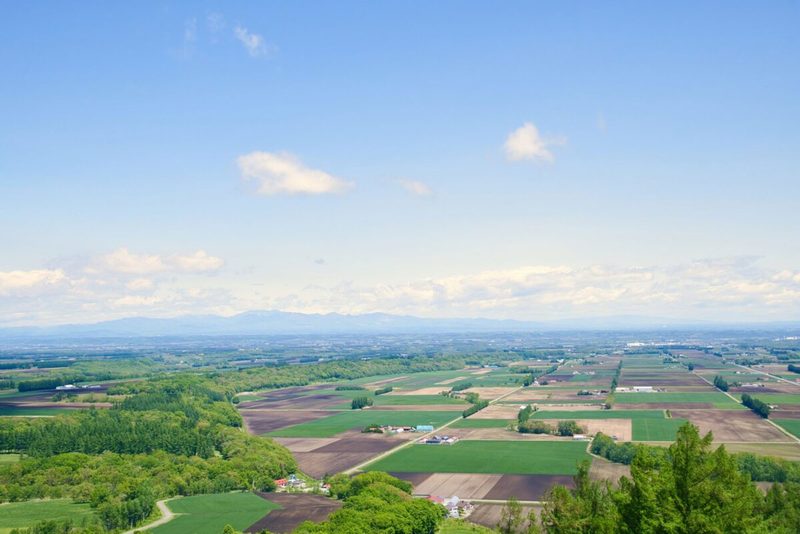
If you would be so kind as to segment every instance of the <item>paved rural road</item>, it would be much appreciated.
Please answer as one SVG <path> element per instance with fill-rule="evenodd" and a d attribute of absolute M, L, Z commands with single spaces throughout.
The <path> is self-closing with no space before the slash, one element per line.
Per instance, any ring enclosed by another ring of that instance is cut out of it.
<path fill-rule="evenodd" d="M 124 534 L 133 534 L 134 532 L 143 531 L 155 528 L 164 524 L 172 520 L 178 514 L 174 514 L 166 505 L 166 501 L 173 499 L 174 498 L 160 500 L 155 503 L 163 516 L 155 521 L 149 524 L 141 526 L 123 533 Z"/>
<path fill-rule="evenodd" d="M 398 446 L 382 453 L 366 461 L 343 472 L 345 474 L 350 475 L 359 471 L 367 465 L 384 458 L 400 450 L 413 445 L 421 440 L 440 433 L 442 429 L 446 428 L 455 423 L 464 417 L 460 416 L 446 423 L 430 432 L 417 437 Z M 524 388 L 524 385 L 496 398 L 489 402 L 489 406 L 515 393 Z"/>

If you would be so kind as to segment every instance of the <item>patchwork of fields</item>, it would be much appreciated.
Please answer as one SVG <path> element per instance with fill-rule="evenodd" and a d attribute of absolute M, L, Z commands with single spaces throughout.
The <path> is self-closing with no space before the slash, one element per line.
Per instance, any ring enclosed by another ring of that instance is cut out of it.
<path fill-rule="evenodd" d="M 321 385 L 251 394 L 239 406 L 251 431 L 273 437 L 291 449 L 304 472 L 317 477 L 362 465 L 363 469 L 387 471 L 414 483 L 416 494 L 446 495 L 451 492 L 472 499 L 505 499 L 511 496 L 537 502 L 554 483 L 569 485 L 579 463 L 589 459 L 588 442 L 547 434 L 521 434 L 516 431 L 518 410 L 530 404 L 534 410 L 530 418 L 556 428 L 561 421 L 574 421 L 589 437 L 600 431 L 618 440 L 663 443 L 673 442 L 677 429 L 688 421 L 715 435 L 715 441 L 748 450 L 746 445 L 771 444 L 773 453 L 786 457 L 800 457 L 800 443 L 742 405 L 709 383 L 718 374 L 731 381 L 760 379 L 760 398 L 786 407 L 777 423 L 790 433 L 800 437 L 800 388 L 754 373 L 742 372 L 738 367 L 719 365 L 718 359 L 697 351 L 691 353 L 696 372 L 663 358 L 661 354 L 646 354 L 624 358 L 608 356 L 589 362 L 569 360 L 527 388 L 522 385 L 525 369 L 547 369 L 549 364 L 520 362 L 504 368 L 478 368 L 404 375 L 371 377 L 350 381 L 346 385 L 365 389 L 337 391 L 334 385 Z M 368 425 L 433 426 L 438 434 L 453 436 L 459 440 L 449 446 L 409 443 L 421 434 L 363 434 L 359 431 Z M 459 417 L 467 404 L 461 395 L 441 395 L 453 389 L 476 394 L 492 404 L 467 418 Z M 594 459 L 591 476 L 615 480 L 628 468 Z M 371 394 L 374 406 L 363 410 L 349 410 L 349 400 Z M 612 392 L 612 379 L 629 391 Z M 389 387 L 393 390 L 375 397 L 372 390 Z"/>

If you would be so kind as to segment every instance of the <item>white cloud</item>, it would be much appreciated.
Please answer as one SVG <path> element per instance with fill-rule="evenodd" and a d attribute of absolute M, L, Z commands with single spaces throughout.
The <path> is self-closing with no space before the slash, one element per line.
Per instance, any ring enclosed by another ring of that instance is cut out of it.
<path fill-rule="evenodd" d="M 429 186 L 423 182 L 411 180 L 398 180 L 399 185 L 407 191 L 412 194 L 418 196 L 430 196 L 432 192 Z"/>
<path fill-rule="evenodd" d="M 512 161 L 527 160 L 541 161 L 550 163 L 554 161 L 554 156 L 549 147 L 561 145 L 565 144 L 565 139 L 561 137 L 551 138 L 546 138 L 542 137 L 537 127 L 533 123 L 527 122 L 519 128 L 510 133 L 505 142 L 504 147 L 507 159 Z"/>
<path fill-rule="evenodd" d="M 60 269 L 51 270 L 49 269 L 39 269 L 26 271 L 20 270 L 0 272 L 0 295 L 9 295 L 43 289 L 49 288 L 60 284 L 66 281 L 65 273 Z"/>
<path fill-rule="evenodd" d="M 177 254 L 166 257 L 150 254 L 138 254 L 130 252 L 128 248 L 122 247 L 104 256 L 92 267 L 88 268 L 88 273 L 105 272 L 134 275 L 147 275 L 165 272 L 207 272 L 219 270 L 224 263 L 222 259 L 210 255 L 202 249 L 190 254 L 184 255 Z"/>
<path fill-rule="evenodd" d="M 266 55 L 269 50 L 262 36 L 253 32 L 248 31 L 247 29 L 241 26 L 236 26 L 234 29 L 234 35 L 241 43 L 245 48 L 251 57 L 258 57 Z"/>
<path fill-rule="evenodd" d="M 171 258 L 170 264 L 181 271 L 188 272 L 206 272 L 215 271 L 221 268 L 225 262 L 220 258 L 211 256 L 203 250 L 197 250 L 194 254 L 185 256 L 176 255 Z"/>
<path fill-rule="evenodd" d="M 308 168 L 298 159 L 290 154 L 255 151 L 239 157 L 237 163 L 243 179 L 256 181 L 257 187 L 257 192 L 264 195 L 293 194 L 323 194 L 344 192 L 353 185 L 324 171 Z"/>
<path fill-rule="evenodd" d="M 154 287 L 154 283 L 151 279 L 145 278 L 137 278 L 126 283 L 126 288 L 133 291 L 143 291 L 150 290 Z"/>
<path fill-rule="evenodd" d="M 123 247 L 116 250 L 102 257 L 100 263 L 102 267 L 109 271 L 126 274 L 150 274 L 163 271 L 167 268 L 161 257 L 157 255 L 137 254 L 131 253 L 127 248 Z"/>

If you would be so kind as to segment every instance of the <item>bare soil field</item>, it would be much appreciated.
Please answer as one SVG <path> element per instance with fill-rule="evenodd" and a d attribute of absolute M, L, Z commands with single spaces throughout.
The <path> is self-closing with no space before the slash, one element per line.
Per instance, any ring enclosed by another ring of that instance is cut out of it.
<path fill-rule="evenodd" d="M 771 419 L 800 419 L 800 406 L 794 405 L 795 406 L 789 405 L 780 408 L 771 412 Z"/>
<path fill-rule="evenodd" d="M 611 462 L 607 460 L 599 458 L 593 458 L 589 473 L 590 478 L 596 480 L 607 480 L 615 484 L 615 485 L 622 476 L 630 477 L 630 466 Z"/>
<path fill-rule="evenodd" d="M 408 473 L 390 472 L 389 474 L 394 477 L 411 483 L 415 488 L 429 478 L 433 474 L 428 472 L 420 473 Z"/>
<path fill-rule="evenodd" d="M 479 503 L 475 507 L 473 513 L 469 516 L 468 521 L 490 528 L 495 528 L 500 521 L 502 510 L 504 505 L 498 504 Z M 522 516 L 527 518 L 531 511 L 535 511 L 538 516 L 541 512 L 542 507 L 537 505 L 524 505 L 522 508 Z M 526 520 L 523 525 L 528 525 Z"/>
<path fill-rule="evenodd" d="M 519 405 L 493 404 L 471 416 L 470 419 L 516 419 L 521 406 Z"/>
<path fill-rule="evenodd" d="M 483 499 L 504 476 L 487 474 L 464 474 L 434 473 L 414 487 L 414 493 L 420 495 L 431 495 L 443 497 L 457 496 L 466 499 Z"/>
<path fill-rule="evenodd" d="M 288 411 L 266 410 L 240 409 L 240 412 L 244 420 L 245 428 L 252 434 L 259 435 L 293 425 L 326 417 L 331 415 L 331 411 Z"/>
<path fill-rule="evenodd" d="M 792 461 L 800 461 L 800 444 L 796 443 L 772 443 L 768 444 L 762 443 L 758 444 L 738 443 L 724 444 L 727 451 L 732 453 L 743 452 L 751 453 L 763 456 L 772 456 L 786 459 Z"/>
<path fill-rule="evenodd" d="M 320 478 L 347 470 L 368 460 L 377 454 L 375 453 L 343 453 L 339 452 L 331 453 L 322 453 L 314 451 L 315 452 L 295 453 L 294 456 L 301 471 L 314 478 Z"/>
<path fill-rule="evenodd" d="M 321 447 L 338 441 L 338 438 L 286 438 L 278 437 L 273 439 L 287 448 L 293 453 L 310 452 Z"/>
<path fill-rule="evenodd" d="M 519 500 L 538 501 L 542 500 L 549 489 L 556 484 L 563 485 L 569 488 L 575 488 L 573 477 L 565 475 L 503 475 L 500 480 L 488 492 L 484 498 L 492 500 L 506 500 L 514 496 Z"/>
<path fill-rule="evenodd" d="M 492 372 L 492 369 L 487 369 L 480 369 L 472 372 L 469 374 L 476 375 L 482 375 L 487 374 Z"/>
<path fill-rule="evenodd" d="M 274 409 L 278 410 L 282 409 L 303 410 L 322 410 L 340 406 L 349 400 L 338 395 L 330 394 L 298 395 L 297 394 L 287 397 L 281 396 L 277 398 L 271 396 L 260 400 L 243 402 L 239 404 L 239 409 Z"/>
<path fill-rule="evenodd" d="M 391 449 L 406 440 L 414 437 L 410 435 L 392 435 L 352 433 L 345 433 L 341 438 L 328 440 L 322 439 L 307 439 L 294 445 L 296 447 L 313 446 L 312 440 L 319 442 L 320 446 L 304 451 L 293 452 L 301 471 L 315 478 L 320 478 L 327 474 L 334 474 L 355 466 L 381 453 Z"/>
<path fill-rule="evenodd" d="M 711 430 L 713 434 L 715 443 L 732 442 L 789 442 L 793 440 L 760 417 L 749 411 L 711 410 L 682 410 L 671 409 L 672 418 L 685 418 L 700 428 L 701 435 Z"/>
<path fill-rule="evenodd" d="M 481 399 L 488 400 L 492 400 L 509 393 L 515 390 L 517 388 L 509 387 L 472 387 L 464 391 L 467 392 L 473 392 L 478 394 Z"/>
<path fill-rule="evenodd" d="M 632 441 L 632 421 L 629 419 L 579 419 L 575 422 L 583 429 L 585 434 L 593 435 L 601 432 L 609 436 L 615 436 L 618 441 Z M 558 420 L 549 419 L 543 419 L 543 421 L 554 426 L 558 425 Z"/>
<path fill-rule="evenodd" d="M 265 529 L 276 534 L 282 534 L 291 532 L 301 523 L 306 520 L 317 522 L 324 521 L 333 512 L 342 507 L 342 502 L 322 496 L 309 494 L 277 493 L 259 493 L 258 495 L 267 500 L 278 504 L 283 508 L 271 512 L 245 530 L 245 532 L 258 532 Z"/>

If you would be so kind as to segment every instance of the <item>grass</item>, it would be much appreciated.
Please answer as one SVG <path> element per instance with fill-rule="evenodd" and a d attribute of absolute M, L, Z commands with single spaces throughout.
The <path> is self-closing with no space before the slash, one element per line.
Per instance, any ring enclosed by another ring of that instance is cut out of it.
<path fill-rule="evenodd" d="M 437 427 L 459 416 L 459 412 L 447 411 L 417 411 L 389 410 L 383 411 L 366 409 L 368 410 L 354 410 L 338 413 L 332 416 L 291 426 L 271 432 L 265 435 L 281 437 L 331 437 L 350 429 L 360 429 L 371 424 L 385 425 L 410 426 L 429 424 Z"/>
<path fill-rule="evenodd" d="M 629 392 L 619 392 L 615 393 L 616 404 L 664 403 L 710 403 L 716 408 L 737 408 L 739 405 L 726 395 L 721 392 L 713 391 L 707 392 L 655 392 L 651 393 Z"/>
<path fill-rule="evenodd" d="M 463 419 L 455 423 L 447 428 L 506 428 L 513 420 L 507 419 L 480 419 L 466 418 L 468 419 Z"/>
<path fill-rule="evenodd" d="M 427 472 L 450 473 L 575 475 L 578 462 L 590 458 L 586 452 L 586 443 L 578 441 L 470 441 L 464 440 L 451 445 L 412 445 L 368 466 L 367 469 L 391 472 Z"/>
<path fill-rule="evenodd" d="M 777 419 L 772 421 L 777 424 L 795 436 L 800 438 L 800 419 Z"/>
<path fill-rule="evenodd" d="M 153 534 L 184 534 L 190 532 L 196 534 L 220 534 L 227 523 L 239 531 L 245 529 L 263 517 L 272 510 L 280 508 L 278 505 L 265 500 L 251 493 L 226 493 L 221 494 L 200 495 L 176 499 L 167 502 L 167 506 L 176 514 L 180 514 L 171 521 L 152 530 Z"/>
<path fill-rule="evenodd" d="M 10 454 L 0 454 L 0 465 L 6 464 L 17 463 L 21 459 L 19 454 L 8 453 Z"/>
<path fill-rule="evenodd" d="M 4 534 L 15 528 L 29 527 L 43 520 L 55 520 L 72 519 L 75 524 L 81 524 L 82 520 L 91 518 L 95 515 L 87 503 L 74 503 L 68 499 L 53 499 L 49 500 L 40 500 L 0 504 L 0 533 Z"/>
<path fill-rule="evenodd" d="M 437 534 L 492 534 L 497 531 L 478 525 L 474 524 L 462 519 L 456 519 L 448 518 L 443 522 L 438 531 Z"/>

